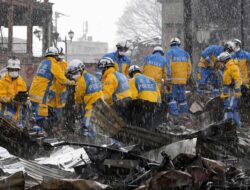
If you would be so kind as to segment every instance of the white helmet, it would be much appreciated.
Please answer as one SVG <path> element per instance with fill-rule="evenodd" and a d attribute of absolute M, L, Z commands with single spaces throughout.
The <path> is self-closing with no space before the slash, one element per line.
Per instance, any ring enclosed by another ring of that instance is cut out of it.
<path fill-rule="evenodd" d="M 237 39 L 234 39 L 233 42 L 235 43 L 235 47 L 234 52 L 237 52 L 241 50 L 242 43 L 241 40 Z"/>
<path fill-rule="evenodd" d="M 102 69 L 101 70 L 106 68 L 109 67 L 114 67 L 114 63 L 113 59 L 112 59 L 109 57 L 103 57 L 103 58 L 99 60 L 98 65 L 97 64 L 98 69 Z"/>
<path fill-rule="evenodd" d="M 175 45 L 179 45 L 177 46 L 181 45 L 181 42 L 179 38 L 175 37 L 171 39 L 170 42 L 170 46 Z"/>
<path fill-rule="evenodd" d="M 235 46 L 236 46 L 234 42 L 232 41 L 227 41 L 224 46 L 224 50 L 229 52 L 230 53 L 234 51 L 235 50 Z"/>
<path fill-rule="evenodd" d="M 59 54 L 58 49 L 55 47 L 48 47 L 50 48 L 46 49 L 45 54 L 46 58 L 48 56 L 58 56 Z"/>
<path fill-rule="evenodd" d="M 65 57 L 64 51 L 62 47 L 58 47 L 57 50 L 58 48 L 58 55 L 59 53 L 58 57 L 61 59 L 64 59 Z"/>
<path fill-rule="evenodd" d="M 125 50 L 126 51 L 130 48 L 127 46 L 127 42 L 126 41 L 124 42 L 118 42 L 116 45 L 117 49 L 120 50 Z"/>
<path fill-rule="evenodd" d="M 237 47 L 238 45 L 241 46 L 242 44 L 241 40 L 237 39 L 234 39 L 233 41 L 236 45 Z"/>
<path fill-rule="evenodd" d="M 76 73 L 78 71 L 83 71 L 81 70 L 85 69 L 85 65 L 84 64 L 81 60 L 77 59 L 73 59 L 75 60 L 70 61 L 68 65 L 66 73 L 71 74 Z"/>
<path fill-rule="evenodd" d="M 12 58 L 8 60 L 7 67 L 5 68 L 10 69 L 8 68 L 13 69 L 21 69 L 21 67 L 20 60 L 15 58 Z"/>
<path fill-rule="evenodd" d="M 62 47 L 58 47 L 57 50 L 58 48 L 58 54 L 60 55 L 64 55 L 64 51 Z"/>
<path fill-rule="evenodd" d="M 134 72 L 140 72 L 141 74 L 141 70 L 139 66 L 135 65 L 131 65 L 129 68 L 129 75 L 132 79 Z"/>
<path fill-rule="evenodd" d="M 160 46 L 155 46 L 153 50 L 153 54 L 155 52 L 161 52 L 163 55 L 164 51 L 163 53 L 163 48 Z"/>
<path fill-rule="evenodd" d="M 224 62 L 231 58 L 231 56 L 229 52 L 222 52 L 217 58 L 218 61 L 223 62 Z"/>

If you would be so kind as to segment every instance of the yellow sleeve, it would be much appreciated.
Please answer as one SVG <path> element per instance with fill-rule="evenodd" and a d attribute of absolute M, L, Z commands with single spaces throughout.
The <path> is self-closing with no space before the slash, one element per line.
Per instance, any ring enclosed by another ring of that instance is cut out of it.
<path fill-rule="evenodd" d="M 166 65 L 164 65 L 163 70 L 164 86 L 167 84 L 168 75 L 167 77 L 167 69 Z M 165 62 L 165 64 L 166 64 L 166 63 Z"/>
<path fill-rule="evenodd" d="M 86 84 L 84 80 L 83 81 L 83 77 L 80 77 L 77 82 L 76 84 L 75 93 L 75 100 L 78 105 L 82 104 L 82 103 L 84 100 L 84 98 L 86 90 Z"/>
<path fill-rule="evenodd" d="M 112 76 L 106 78 L 102 81 L 103 85 L 103 89 L 104 99 L 106 101 L 110 104 L 112 103 L 112 96 L 115 91 L 116 87 L 117 89 L 118 83 L 118 82 L 114 75 L 110 75 Z"/>
<path fill-rule="evenodd" d="M 187 74 L 188 79 L 189 79 L 192 73 L 192 64 L 190 58 L 188 62 L 187 64 L 188 64 L 187 68 L 187 72 L 188 76 Z"/>
<path fill-rule="evenodd" d="M 6 86 L 7 84 L 2 80 L 0 80 L 0 100 L 4 100 L 4 102 L 10 102 L 13 97 L 14 96 L 9 95 L 8 97 L 8 94 Z"/>
<path fill-rule="evenodd" d="M 231 68 L 231 76 L 235 83 L 235 89 L 240 88 L 240 87 L 242 84 L 242 80 L 241 75 L 239 69 L 239 67 L 235 65 Z"/>
<path fill-rule="evenodd" d="M 67 77 L 66 79 L 65 74 L 64 72 L 58 63 L 54 62 L 52 62 L 51 67 L 51 71 L 52 73 L 59 83 L 64 84 L 68 83 L 67 82 Z"/>
<path fill-rule="evenodd" d="M 157 102 L 160 103 L 161 101 L 161 93 L 158 87 L 158 85 L 156 85 L 157 93 Z"/>
<path fill-rule="evenodd" d="M 138 93 L 138 91 L 135 84 L 135 78 L 133 78 L 129 80 L 129 84 L 132 95 L 132 99 L 135 100 L 133 99 L 137 99 Z"/>
<path fill-rule="evenodd" d="M 129 75 L 129 66 L 127 65 L 125 69 L 125 76 L 128 77 Z"/>

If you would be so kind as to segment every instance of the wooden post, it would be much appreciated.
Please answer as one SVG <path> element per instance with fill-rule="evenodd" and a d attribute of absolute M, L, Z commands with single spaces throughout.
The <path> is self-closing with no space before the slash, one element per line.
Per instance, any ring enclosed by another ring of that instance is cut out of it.
<path fill-rule="evenodd" d="M 13 0 L 8 0 L 9 7 L 8 10 L 8 51 L 11 55 L 12 51 L 13 45 L 13 33 L 14 17 L 13 19 L 14 15 L 14 13 L 13 15 L 14 11 Z"/>
<path fill-rule="evenodd" d="M 26 48 L 27 46 L 27 50 L 28 58 L 29 56 L 28 62 L 30 62 L 30 59 L 32 55 L 32 51 L 33 37 L 33 30 L 32 21 L 33 5 L 33 1 L 31 0 L 29 0 L 29 3 L 27 15 L 27 44 Z"/>

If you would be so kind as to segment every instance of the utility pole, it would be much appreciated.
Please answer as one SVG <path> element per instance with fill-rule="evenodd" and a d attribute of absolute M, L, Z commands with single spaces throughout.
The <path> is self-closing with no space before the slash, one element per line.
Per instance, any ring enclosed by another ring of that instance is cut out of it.
<path fill-rule="evenodd" d="M 63 17 L 61 16 L 69 17 L 69 16 L 59 12 L 55 12 L 55 24 L 54 33 L 54 37 L 53 42 L 54 40 L 54 46 L 57 47 L 57 42 L 59 35 L 57 28 L 58 26 L 58 18 Z"/>

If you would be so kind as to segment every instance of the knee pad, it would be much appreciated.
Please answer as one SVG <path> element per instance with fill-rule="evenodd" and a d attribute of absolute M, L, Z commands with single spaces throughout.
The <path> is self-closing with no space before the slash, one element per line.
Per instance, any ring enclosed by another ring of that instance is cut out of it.
<path fill-rule="evenodd" d="M 188 113 L 188 106 L 186 101 L 183 102 L 179 104 L 180 109 L 180 113 Z"/>
<path fill-rule="evenodd" d="M 169 105 L 169 111 L 171 115 L 178 116 L 179 114 L 177 103 L 175 100 L 171 100 L 173 101 L 170 101 L 168 105 Z"/>

